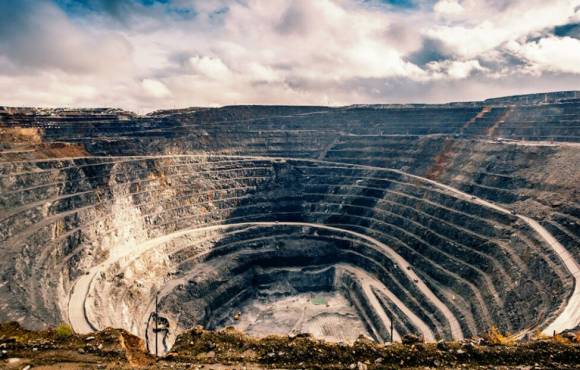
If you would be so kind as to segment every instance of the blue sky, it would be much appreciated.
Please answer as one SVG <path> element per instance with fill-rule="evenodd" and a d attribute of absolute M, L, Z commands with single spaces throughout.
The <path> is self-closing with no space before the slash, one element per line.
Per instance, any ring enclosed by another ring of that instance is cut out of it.
<path fill-rule="evenodd" d="M 205 105 L 248 104 L 320 104 L 339 105 L 356 103 L 437 102 L 480 99 L 493 96 L 546 91 L 577 89 L 580 84 L 580 0 L 188 0 L 2 0 L 0 4 L 0 105 L 71 106 L 115 106 L 142 112 L 155 109 Z"/>

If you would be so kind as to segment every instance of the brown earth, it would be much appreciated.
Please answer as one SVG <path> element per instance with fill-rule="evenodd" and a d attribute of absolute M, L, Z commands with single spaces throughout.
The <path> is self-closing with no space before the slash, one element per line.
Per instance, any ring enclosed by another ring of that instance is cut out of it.
<path fill-rule="evenodd" d="M 142 340 L 120 329 L 106 329 L 91 335 L 63 334 L 59 330 L 29 331 L 14 323 L 0 324 L 0 368 L 13 369 L 33 368 L 38 369 L 129 369 L 133 368 L 186 369 L 264 369 L 268 368 L 341 369 L 426 369 L 438 368 L 533 369 L 576 369 L 580 367 L 580 346 L 578 334 L 520 342 L 508 340 L 495 331 L 486 337 L 456 342 L 423 343 L 413 338 L 406 338 L 409 344 L 378 344 L 362 337 L 352 345 L 325 342 L 303 335 L 292 337 L 272 336 L 260 339 L 249 337 L 231 328 L 219 331 L 208 331 L 198 328 L 179 336 L 171 352 L 157 361 L 146 351 Z"/>

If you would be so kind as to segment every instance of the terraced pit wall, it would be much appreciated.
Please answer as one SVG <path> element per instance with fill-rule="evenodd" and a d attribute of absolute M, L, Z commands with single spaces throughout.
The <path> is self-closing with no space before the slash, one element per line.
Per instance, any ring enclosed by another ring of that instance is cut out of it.
<path fill-rule="evenodd" d="M 168 350 L 178 333 L 199 324 L 212 328 L 231 324 L 237 310 L 251 302 L 331 291 L 346 298 L 351 307 L 340 316 L 316 316 L 292 329 L 308 328 L 347 340 L 358 333 L 342 333 L 341 318 L 353 311 L 368 335 L 379 341 L 396 340 L 406 333 L 419 333 L 429 340 L 477 335 L 494 325 L 505 331 L 524 333 L 540 329 L 562 330 L 579 324 L 576 312 L 580 230 L 578 196 L 580 180 L 580 103 L 575 92 L 568 93 L 433 106 L 273 107 L 250 106 L 158 112 L 144 117 L 117 110 L 47 110 L 20 108 L 0 108 L 1 162 L 0 226 L 1 301 L 0 320 L 16 320 L 33 329 L 69 321 L 77 331 L 85 332 L 110 326 L 123 328 L 151 342 L 155 320 L 162 327 L 163 350 Z M 161 315 L 152 315 L 155 294 L 159 292 Z"/>

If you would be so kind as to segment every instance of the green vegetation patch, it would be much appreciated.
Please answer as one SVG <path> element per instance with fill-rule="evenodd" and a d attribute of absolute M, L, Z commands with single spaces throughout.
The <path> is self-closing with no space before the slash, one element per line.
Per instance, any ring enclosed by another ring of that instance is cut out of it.
<path fill-rule="evenodd" d="M 321 296 L 316 296 L 311 299 L 311 303 L 315 305 L 325 305 L 327 303 L 325 298 Z"/>

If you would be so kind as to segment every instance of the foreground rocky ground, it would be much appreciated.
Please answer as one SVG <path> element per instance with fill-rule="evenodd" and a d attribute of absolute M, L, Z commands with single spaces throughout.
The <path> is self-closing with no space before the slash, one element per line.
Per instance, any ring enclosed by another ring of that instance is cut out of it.
<path fill-rule="evenodd" d="M 142 340 L 120 329 L 108 329 L 89 335 L 77 335 L 64 326 L 46 331 L 29 331 L 14 323 L 0 324 L 0 367 L 10 369 L 71 369 L 86 368 L 117 369 L 140 368 L 221 369 L 305 368 L 314 369 L 391 369 L 461 368 L 574 369 L 580 368 L 580 333 L 570 333 L 552 338 L 539 338 L 524 342 L 513 342 L 495 331 L 482 338 L 457 342 L 443 342 L 428 344 L 412 341 L 413 338 L 405 338 L 408 343 L 402 344 L 383 345 L 361 338 L 352 345 L 319 341 L 306 336 L 287 337 L 273 336 L 261 339 L 252 338 L 232 329 L 213 332 L 198 328 L 179 336 L 171 353 L 157 361 L 152 355 L 147 354 Z"/>

